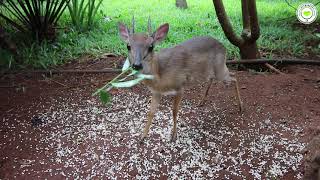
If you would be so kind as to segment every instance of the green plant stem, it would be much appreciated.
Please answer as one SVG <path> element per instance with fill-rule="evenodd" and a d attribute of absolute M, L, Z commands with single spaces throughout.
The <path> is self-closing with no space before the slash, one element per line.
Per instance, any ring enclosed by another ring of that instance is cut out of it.
<path fill-rule="evenodd" d="M 112 83 L 114 82 L 124 74 L 130 70 L 132 69 L 130 68 L 127 69 L 123 71 L 112 80 L 106 84 L 102 87 L 97 90 L 97 91 L 92 94 L 92 96 L 94 96 L 101 92 L 103 90 Z"/>

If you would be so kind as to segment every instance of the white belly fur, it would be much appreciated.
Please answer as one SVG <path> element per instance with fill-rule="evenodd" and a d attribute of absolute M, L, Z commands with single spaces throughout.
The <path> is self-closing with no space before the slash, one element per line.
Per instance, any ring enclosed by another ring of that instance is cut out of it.
<path fill-rule="evenodd" d="M 149 88 L 152 93 L 160 93 L 160 94 L 165 96 L 170 95 L 176 95 L 178 91 L 172 90 L 163 92 L 155 91 L 154 89 L 150 88 Z"/>
<path fill-rule="evenodd" d="M 170 91 L 162 92 L 161 94 L 166 96 L 167 95 L 176 95 L 177 93 L 177 91 L 172 90 Z"/>

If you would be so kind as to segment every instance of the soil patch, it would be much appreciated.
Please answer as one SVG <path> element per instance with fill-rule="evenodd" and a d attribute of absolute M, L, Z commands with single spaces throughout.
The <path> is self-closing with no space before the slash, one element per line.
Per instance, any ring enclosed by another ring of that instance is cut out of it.
<path fill-rule="evenodd" d="M 175 179 L 179 178 L 206 179 L 210 178 L 221 179 L 300 179 L 304 176 L 303 150 L 314 134 L 320 126 L 320 67 L 312 66 L 287 66 L 282 69 L 286 75 L 242 71 L 237 72 L 246 112 L 240 114 L 236 105 L 234 87 L 225 87 L 219 83 L 212 87 L 207 101 L 204 107 L 196 107 L 205 88 L 205 84 L 188 89 L 183 99 L 178 121 L 178 137 L 176 142 L 170 142 L 170 134 L 172 126 L 171 104 L 171 96 L 164 97 L 145 143 L 141 145 L 138 141 L 144 126 L 149 105 L 150 93 L 142 84 L 130 89 L 121 89 L 112 91 L 114 101 L 108 106 L 102 106 L 97 97 L 90 96 L 93 92 L 117 74 L 64 74 L 47 77 L 41 74 L 35 75 L 16 74 L 0 77 L 0 112 L 0 122 L 0 179 L 62 179 L 66 178 L 79 179 L 89 178 L 132 179 Z M 107 59 L 86 61 L 67 65 L 63 68 L 93 69 L 114 68 L 122 64 L 123 58 L 105 57 Z"/>

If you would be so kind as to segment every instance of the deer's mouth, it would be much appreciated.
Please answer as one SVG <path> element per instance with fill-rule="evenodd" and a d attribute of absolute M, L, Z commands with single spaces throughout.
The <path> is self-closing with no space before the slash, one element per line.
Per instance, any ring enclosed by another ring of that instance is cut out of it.
<path fill-rule="evenodd" d="M 142 69 L 143 68 L 142 64 L 133 64 L 132 67 L 134 70 L 138 70 L 138 71 Z"/>

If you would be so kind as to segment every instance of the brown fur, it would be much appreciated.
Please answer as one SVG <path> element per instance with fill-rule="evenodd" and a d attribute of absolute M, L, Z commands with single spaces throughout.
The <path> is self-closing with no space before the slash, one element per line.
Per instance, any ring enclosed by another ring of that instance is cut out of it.
<path fill-rule="evenodd" d="M 143 83 L 152 91 L 152 96 L 150 112 L 148 114 L 148 121 L 143 133 L 142 138 L 143 140 L 147 135 L 151 126 L 153 117 L 160 102 L 161 96 L 169 93 L 174 95 L 173 112 L 173 120 L 174 124 L 172 132 L 172 139 L 176 139 L 176 126 L 177 116 L 179 109 L 179 105 L 185 88 L 190 85 L 200 84 L 198 83 L 209 81 L 209 85 L 205 92 L 202 103 L 202 105 L 207 95 L 213 79 L 224 82 L 227 85 L 235 81 L 240 110 L 242 110 L 242 105 L 239 92 L 238 84 L 236 79 L 232 77 L 226 65 L 226 49 L 220 42 L 210 37 L 196 37 L 186 41 L 174 47 L 163 49 L 157 53 L 153 51 L 150 52 L 149 48 L 163 40 L 166 36 L 169 29 L 169 25 L 165 24 L 159 27 L 155 33 L 151 36 L 147 36 L 146 34 L 130 34 L 128 30 L 124 25 L 120 24 L 119 27 L 121 38 L 130 46 L 129 55 L 129 59 L 132 65 L 142 67 L 141 73 L 153 75 L 155 79 L 149 80 L 145 80 Z"/>
<path fill-rule="evenodd" d="M 320 180 L 320 134 L 319 134 L 312 139 L 306 147 L 305 149 L 304 164 L 305 170 L 304 179 L 307 180 Z"/>

